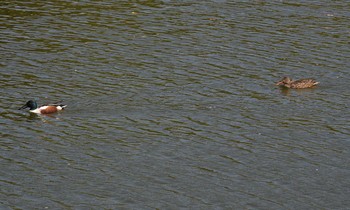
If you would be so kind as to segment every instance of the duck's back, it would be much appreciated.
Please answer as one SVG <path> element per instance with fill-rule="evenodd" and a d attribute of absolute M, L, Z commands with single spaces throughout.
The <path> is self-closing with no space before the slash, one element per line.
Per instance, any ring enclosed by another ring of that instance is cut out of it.
<path fill-rule="evenodd" d="M 293 81 L 290 85 L 291 88 L 299 89 L 303 88 L 307 88 L 315 86 L 316 85 L 320 83 L 318 82 L 313 79 L 301 79 L 299 80 Z"/>

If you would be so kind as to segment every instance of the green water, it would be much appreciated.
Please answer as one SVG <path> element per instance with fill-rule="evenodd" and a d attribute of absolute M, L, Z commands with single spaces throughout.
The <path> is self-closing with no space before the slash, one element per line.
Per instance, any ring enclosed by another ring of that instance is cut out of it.
<path fill-rule="evenodd" d="M 20 1 L 1 1 L 0 6 L 0 167 L 0 209 L 241 209 L 346 209 L 350 204 L 348 197 L 350 184 L 349 157 L 350 135 L 348 82 L 350 78 L 349 67 L 349 4 L 345 1 L 302 1 L 298 3 L 259 1 L 167 1 L 85 1 L 81 2 L 59 1 L 32 2 Z M 37 116 L 18 109 L 30 98 L 41 104 L 62 100 L 68 105 L 65 111 L 51 116 Z M 285 75 L 295 78 L 312 77 L 321 82 L 317 88 L 305 90 L 283 90 L 273 85 Z"/>

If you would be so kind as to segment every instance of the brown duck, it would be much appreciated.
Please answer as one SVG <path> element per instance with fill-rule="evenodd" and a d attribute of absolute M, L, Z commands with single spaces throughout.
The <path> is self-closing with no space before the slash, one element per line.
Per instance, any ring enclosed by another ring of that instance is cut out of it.
<path fill-rule="evenodd" d="M 283 79 L 276 83 L 276 85 L 289 88 L 298 89 L 309 88 L 314 86 L 320 83 L 318 82 L 313 79 L 302 79 L 293 81 L 292 79 L 288 77 L 284 77 Z"/>

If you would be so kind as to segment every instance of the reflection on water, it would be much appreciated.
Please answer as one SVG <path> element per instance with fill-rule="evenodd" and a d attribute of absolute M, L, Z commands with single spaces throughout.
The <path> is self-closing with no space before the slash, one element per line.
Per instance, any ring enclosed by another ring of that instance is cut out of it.
<path fill-rule="evenodd" d="M 279 87 L 281 94 L 285 96 L 291 96 L 291 94 L 296 93 L 294 94 L 300 95 L 309 93 L 313 93 L 311 92 L 315 90 L 314 89 L 319 88 L 317 87 L 307 88 L 303 89 L 292 89 L 285 87 Z"/>
<path fill-rule="evenodd" d="M 50 118 L 52 121 L 52 119 L 56 120 L 60 120 L 60 118 L 57 113 L 53 114 L 44 115 L 40 115 L 33 113 L 29 112 L 29 115 L 27 117 L 27 121 L 30 122 L 31 122 L 39 120 L 43 122 L 44 123 L 50 123 Z"/>
<path fill-rule="evenodd" d="M 347 161 L 349 152 L 349 94 L 347 90 L 348 72 L 348 5 L 344 2 L 303 2 L 299 3 L 254 1 L 246 2 L 213 1 L 189 2 L 165 1 L 127 2 L 74 2 L 48 1 L 44 3 L 3 1 L 0 16 L 3 28 L 0 32 L 2 39 L 0 65 L 0 115 L 1 209 L 30 209 L 37 208 L 60 209 L 80 208 L 107 209 L 125 208 L 130 209 L 207 208 L 237 209 L 346 209 L 350 204 L 347 194 L 350 181 Z M 67 109 L 54 115 L 40 116 L 17 109 L 30 99 L 40 102 L 64 100 L 68 105 Z M 273 84 L 284 75 L 295 77 L 313 77 L 321 82 L 318 87 L 300 90 L 283 89 Z"/>

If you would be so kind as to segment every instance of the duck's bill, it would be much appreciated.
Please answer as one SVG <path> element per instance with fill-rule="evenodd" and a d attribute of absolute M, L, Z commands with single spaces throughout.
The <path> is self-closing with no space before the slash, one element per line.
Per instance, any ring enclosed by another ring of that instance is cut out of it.
<path fill-rule="evenodd" d="M 283 84 L 283 82 L 278 82 L 274 85 L 279 86 Z"/>
<path fill-rule="evenodd" d="M 21 110 L 27 108 L 28 107 L 25 103 L 25 105 L 18 109 L 19 110 Z"/>

